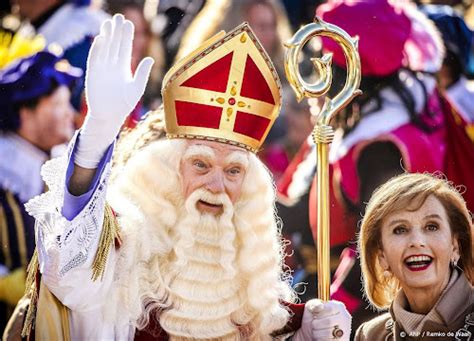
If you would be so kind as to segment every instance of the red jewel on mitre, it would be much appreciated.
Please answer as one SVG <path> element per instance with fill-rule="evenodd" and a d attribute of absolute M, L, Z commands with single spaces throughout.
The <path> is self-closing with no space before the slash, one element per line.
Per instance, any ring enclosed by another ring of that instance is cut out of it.
<path fill-rule="evenodd" d="M 164 78 L 162 92 L 164 104 L 166 130 L 168 138 L 199 138 L 218 141 L 240 146 L 252 151 L 257 151 L 263 143 L 281 108 L 280 82 L 277 74 L 268 56 L 246 22 L 229 33 L 221 32 L 206 42 L 189 56 L 180 61 L 168 71 Z"/>

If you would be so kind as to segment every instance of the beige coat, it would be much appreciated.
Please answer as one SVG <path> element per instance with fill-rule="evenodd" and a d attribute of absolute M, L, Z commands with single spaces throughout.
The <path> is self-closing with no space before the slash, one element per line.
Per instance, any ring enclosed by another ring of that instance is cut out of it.
<path fill-rule="evenodd" d="M 462 273 L 437 304 L 437 312 L 441 316 L 445 323 L 443 324 L 434 323 L 429 320 L 425 322 L 420 335 L 408 335 L 397 321 L 397 317 L 394 315 L 392 307 L 388 312 L 361 325 L 356 332 L 355 341 L 377 341 L 420 340 L 434 340 L 438 341 L 447 340 L 455 340 L 456 332 L 460 340 L 474 340 L 474 288 Z"/>

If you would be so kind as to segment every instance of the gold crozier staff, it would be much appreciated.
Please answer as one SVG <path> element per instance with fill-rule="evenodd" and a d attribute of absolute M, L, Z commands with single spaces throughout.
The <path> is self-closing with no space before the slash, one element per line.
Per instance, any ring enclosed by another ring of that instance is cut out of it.
<path fill-rule="evenodd" d="M 347 69 L 347 77 L 343 89 L 332 99 L 326 97 L 324 105 L 318 116 L 312 135 L 317 148 L 317 183 L 318 189 L 317 214 L 317 260 L 318 282 L 318 297 L 325 301 L 330 300 L 330 255 L 329 234 L 330 230 L 329 203 L 329 177 L 328 148 L 334 136 L 334 132 L 330 122 L 337 113 L 350 103 L 353 98 L 362 93 L 359 89 L 361 74 L 361 68 L 358 50 L 358 37 L 352 38 L 343 30 L 316 17 L 313 23 L 306 25 L 296 32 L 289 42 L 285 44 L 288 49 L 285 58 L 285 69 L 288 80 L 300 102 L 304 97 L 317 97 L 325 95 L 331 87 L 332 79 L 331 66 L 332 54 L 326 54 L 321 59 L 315 58 L 311 59 L 319 76 L 318 80 L 313 84 L 308 83 L 301 77 L 298 67 L 298 56 L 304 45 L 312 38 L 316 36 L 324 36 L 335 40 L 342 48 L 346 57 Z"/>

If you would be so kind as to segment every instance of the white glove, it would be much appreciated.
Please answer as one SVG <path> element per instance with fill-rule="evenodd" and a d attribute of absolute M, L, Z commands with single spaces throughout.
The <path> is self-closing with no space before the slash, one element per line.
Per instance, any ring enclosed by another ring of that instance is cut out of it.
<path fill-rule="evenodd" d="M 346 309 L 343 303 L 336 301 L 323 302 L 317 298 L 309 301 L 305 304 L 305 308 L 303 316 L 301 328 L 297 331 L 293 337 L 293 341 L 305 341 L 334 340 L 349 341 L 350 339 L 351 327 L 351 316 Z"/>
<path fill-rule="evenodd" d="M 102 25 L 100 34 L 95 38 L 88 56 L 85 89 L 88 108 L 88 113 L 80 134 L 80 138 L 75 155 L 75 163 L 82 167 L 91 169 L 96 168 L 106 150 L 116 137 L 128 114 L 132 111 L 143 94 L 154 60 L 149 57 L 143 58 L 138 67 L 133 77 L 131 71 L 131 60 L 134 26 L 130 21 L 124 19 L 123 15 L 117 14 L 110 20 L 106 20 Z"/>

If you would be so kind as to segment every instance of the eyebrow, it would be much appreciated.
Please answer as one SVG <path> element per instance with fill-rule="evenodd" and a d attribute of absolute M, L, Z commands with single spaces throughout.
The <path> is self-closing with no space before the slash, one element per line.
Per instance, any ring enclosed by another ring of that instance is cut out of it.
<path fill-rule="evenodd" d="M 249 167 L 248 166 L 249 161 L 247 155 L 244 154 L 244 152 L 239 151 L 235 151 L 228 155 L 225 160 L 226 164 L 238 164 L 242 165 L 245 168 Z"/>
<path fill-rule="evenodd" d="M 441 220 L 442 219 L 440 215 L 436 214 L 431 214 L 427 216 L 426 215 L 425 219 L 429 219 L 436 218 Z"/>
<path fill-rule="evenodd" d="M 390 226 L 402 223 L 407 223 L 407 220 L 402 219 L 398 219 L 393 221 L 392 220 L 389 224 L 389 226 Z"/>
<path fill-rule="evenodd" d="M 389 224 L 389 226 L 395 225 L 401 223 L 407 223 L 408 221 L 404 219 L 396 219 L 398 220 L 391 221 Z M 424 220 L 436 218 L 441 220 L 441 217 L 437 214 L 432 214 L 428 215 L 423 218 Z"/>
<path fill-rule="evenodd" d="M 189 159 L 195 157 L 203 157 L 211 160 L 216 158 L 215 152 L 209 147 L 202 145 L 193 145 L 189 147 L 188 147 L 185 152 L 183 156 L 184 159 Z"/>

